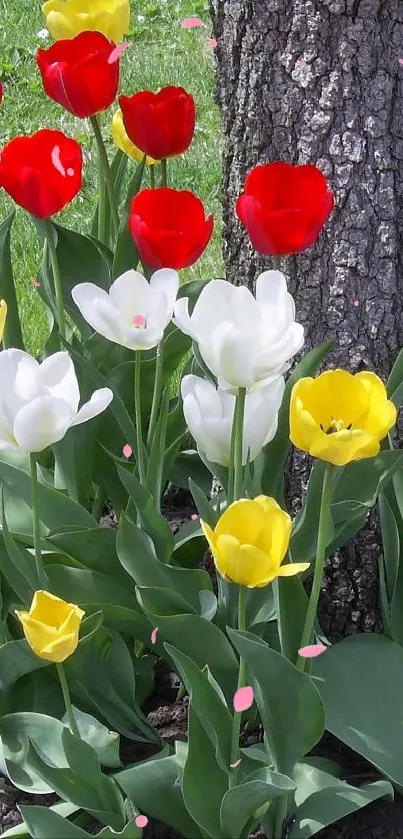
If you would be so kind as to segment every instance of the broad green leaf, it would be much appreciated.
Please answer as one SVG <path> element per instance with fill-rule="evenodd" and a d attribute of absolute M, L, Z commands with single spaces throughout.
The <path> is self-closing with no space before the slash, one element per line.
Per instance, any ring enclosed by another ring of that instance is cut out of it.
<path fill-rule="evenodd" d="M 387 390 L 388 398 L 392 400 L 396 406 L 399 411 L 401 405 L 401 400 L 402 394 L 401 390 L 403 382 L 403 348 L 399 353 L 393 366 L 387 383 Z"/>
<path fill-rule="evenodd" d="M 170 756 L 139 763 L 115 775 L 119 784 L 133 805 L 145 812 L 151 817 L 159 820 L 179 831 L 187 839 L 202 839 L 203 835 L 184 805 L 181 787 L 179 783 L 177 762 L 174 756 Z"/>
<path fill-rule="evenodd" d="M 278 418 L 278 430 L 273 440 L 265 446 L 261 455 L 264 464 L 261 473 L 261 487 L 260 492 L 273 497 L 282 505 L 284 501 L 284 481 L 283 477 L 285 462 L 291 447 L 289 435 L 289 408 L 292 389 L 298 380 L 307 376 L 314 376 L 318 371 L 334 346 L 335 340 L 331 339 L 312 349 L 299 363 L 289 378 L 287 382 Z"/>
<path fill-rule="evenodd" d="M 68 530 L 50 533 L 47 538 L 49 545 L 57 548 L 77 561 L 85 567 L 101 573 L 111 575 L 116 579 L 127 579 L 118 560 L 116 549 L 116 530 L 108 527 L 92 527 L 94 528 Z"/>
<path fill-rule="evenodd" d="M 248 834 L 256 824 L 254 816 L 264 805 L 268 806 L 273 798 L 292 792 L 295 788 L 295 783 L 287 776 L 265 769 L 254 774 L 265 776 L 265 780 L 252 777 L 246 782 L 233 787 L 226 792 L 223 798 L 221 808 L 221 820 L 223 835 L 232 839 L 237 839 L 244 835 L 245 825 L 249 826 Z"/>
<path fill-rule="evenodd" d="M 260 713 L 273 762 L 277 771 L 286 774 L 291 774 L 295 763 L 308 753 L 321 738 L 325 725 L 324 709 L 319 692 L 310 678 L 296 669 L 294 665 L 260 639 L 256 638 L 249 633 L 228 629 L 229 635 L 239 653 L 246 662 L 249 678 Z"/>
<path fill-rule="evenodd" d="M 96 753 L 102 765 L 113 768 L 119 768 L 121 765 L 119 754 L 119 746 L 120 738 L 118 733 L 110 730 L 97 719 L 73 706 L 73 712 L 82 740 L 90 746 Z M 68 724 L 67 715 L 61 721 L 67 726 Z"/>
<path fill-rule="evenodd" d="M 199 519 L 185 522 L 175 535 L 175 547 L 172 556 L 172 563 L 181 567 L 196 567 L 203 557 L 206 552 L 206 541 L 201 529 Z"/>
<path fill-rule="evenodd" d="M 2 527 L 3 532 L 0 541 L 0 568 L 7 582 L 24 605 L 28 605 L 32 599 L 33 593 L 40 587 L 37 576 L 34 556 L 26 549 L 21 548 L 16 544 L 9 531 L 4 506 L 4 496 L 2 488 L 1 491 Z"/>
<path fill-rule="evenodd" d="M 11 780 L 18 788 L 31 793 L 47 793 L 52 791 L 52 787 L 39 775 L 29 752 L 29 742 L 34 743 L 51 762 L 54 766 L 67 767 L 67 763 L 62 743 L 62 735 L 64 727 L 60 721 L 50 716 L 29 712 L 7 714 L 0 718 L 0 735 L 3 747 L 7 771 Z"/>
<path fill-rule="evenodd" d="M 49 807 L 44 808 L 40 807 L 37 809 L 45 810 L 47 814 L 48 812 L 55 813 L 63 818 L 67 818 L 77 812 L 78 808 L 69 802 L 62 802 L 47 808 Z M 28 827 L 26 822 L 23 822 L 4 832 L 2 837 L 20 837 L 20 839 L 31 839 L 29 838 L 35 834 L 29 832 Z M 21 805 L 20 810 L 22 815 L 22 809 L 24 805 Z"/>
<path fill-rule="evenodd" d="M 139 261 L 139 255 L 129 229 L 129 219 L 131 202 L 140 189 L 145 167 L 145 157 L 138 165 L 129 185 L 125 206 L 121 212 L 119 229 L 116 242 L 113 266 L 113 274 L 114 280 L 128 270 L 132 269 L 136 269 Z"/>
<path fill-rule="evenodd" d="M 208 497 L 212 486 L 212 474 L 201 459 L 197 451 L 192 450 L 179 452 L 175 459 L 170 472 L 171 479 L 174 484 L 184 489 L 188 489 L 189 485 L 189 478 L 191 478 L 194 484 Z M 213 474 L 216 475 L 215 469 Z"/>
<path fill-rule="evenodd" d="M 0 646 L 0 695 L 3 699 L 8 690 L 23 676 L 36 670 L 42 669 L 50 665 L 49 661 L 39 658 L 31 649 L 25 639 L 10 641 Z"/>
<path fill-rule="evenodd" d="M 309 562 L 316 554 L 318 532 L 319 514 L 325 469 L 326 463 L 317 459 L 311 471 L 307 490 L 302 508 L 294 523 L 290 546 L 291 555 L 294 562 Z M 327 543 L 331 543 L 334 533 L 333 516 L 329 516 L 328 524 Z M 337 472 L 333 479 L 333 486 L 337 477 Z"/>
<path fill-rule="evenodd" d="M 326 653 L 313 661 L 313 671 L 326 708 L 326 726 L 334 735 L 368 760 L 393 782 L 403 788 L 403 764 L 400 751 L 396 746 L 403 734 L 403 721 L 401 699 L 403 688 L 403 648 L 384 636 L 363 634 L 349 637 L 329 648 Z"/>
<path fill-rule="evenodd" d="M 32 839 L 84 839 L 88 839 L 89 834 L 61 815 L 49 808 L 36 805 L 21 805 L 20 810 L 26 826 Z"/>
<path fill-rule="evenodd" d="M 177 667 L 181 680 L 187 689 L 189 694 L 193 709 L 200 721 L 215 750 L 216 758 L 220 767 L 224 772 L 228 772 L 231 756 L 232 715 L 208 679 L 207 674 L 200 669 L 189 657 L 167 643 L 165 647 Z"/>
<path fill-rule="evenodd" d="M 121 830 L 125 822 L 124 802 L 120 790 L 113 778 L 102 773 L 100 763 L 97 752 L 83 739 L 73 734 L 66 726 L 62 735 L 63 746 L 68 763 L 74 777 L 74 781 L 83 784 L 89 784 L 95 787 L 103 807 L 108 808 L 111 813 L 116 814 L 121 823 L 119 827 L 109 821 L 105 823 L 113 825 L 115 830 Z"/>
<path fill-rule="evenodd" d="M 392 600 L 396 585 L 398 576 L 400 555 L 400 542 L 398 526 L 391 507 L 385 494 L 381 494 L 379 498 L 379 509 L 383 548 L 383 555 L 385 566 L 387 587 L 388 591 L 388 600 Z"/>
<path fill-rule="evenodd" d="M 174 546 L 174 540 L 170 526 L 156 508 L 156 503 L 147 488 L 143 486 L 135 475 L 127 469 L 118 466 L 118 472 L 119 476 L 138 512 L 141 526 L 152 539 L 158 558 L 163 562 L 169 562 Z"/>
<path fill-rule="evenodd" d="M 216 511 L 213 507 L 213 503 L 206 496 L 202 489 L 190 478 L 189 481 L 189 487 L 195 504 L 200 517 L 203 520 L 213 528 L 214 528 L 217 523 L 219 517 Z"/>
<path fill-rule="evenodd" d="M 278 629 L 282 652 L 291 662 L 296 663 L 308 605 L 308 597 L 306 593 L 300 575 L 287 578 L 278 577 L 273 586 L 276 605 Z"/>
<path fill-rule="evenodd" d="M 220 819 L 220 809 L 223 798 L 228 788 L 228 772 L 224 772 L 217 763 L 215 749 L 196 713 L 190 703 L 188 719 L 188 750 L 183 772 L 182 787 L 184 801 L 186 808 L 203 833 L 212 839 L 219 839 L 226 836 L 222 829 Z"/>
<path fill-rule="evenodd" d="M 24 350 L 24 346 L 22 334 L 12 266 L 10 246 L 11 231 L 15 215 L 13 211 L 4 221 L 0 223 L 0 297 L 6 301 L 7 305 L 7 316 L 5 328 L 3 336 L 3 349 L 16 348 Z"/>

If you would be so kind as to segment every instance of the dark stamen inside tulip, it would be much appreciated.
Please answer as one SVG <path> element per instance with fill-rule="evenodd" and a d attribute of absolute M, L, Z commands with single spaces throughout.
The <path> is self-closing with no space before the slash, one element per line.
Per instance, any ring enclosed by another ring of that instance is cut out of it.
<path fill-rule="evenodd" d="M 327 427 L 326 431 L 321 423 L 320 426 L 321 430 L 327 435 L 335 433 L 343 429 L 344 424 L 344 420 L 335 420 L 333 417 L 328 428 Z M 345 430 L 351 430 L 352 426 L 351 422 L 348 426 L 345 426 Z"/>

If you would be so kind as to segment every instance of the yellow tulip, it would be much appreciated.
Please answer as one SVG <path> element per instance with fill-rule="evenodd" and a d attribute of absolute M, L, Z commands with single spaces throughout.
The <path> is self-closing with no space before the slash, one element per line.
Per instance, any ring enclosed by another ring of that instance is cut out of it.
<path fill-rule="evenodd" d="M 295 446 L 313 456 L 337 466 L 343 466 L 352 461 L 375 456 L 379 452 L 380 442 L 396 422 L 397 412 L 393 403 L 388 400 L 384 384 L 375 373 L 367 371 L 353 375 L 343 370 L 327 371 L 316 378 L 303 378 L 298 381 L 292 391 L 290 407 L 290 439 Z"/>
<path fill-rule="evenodd" d="M 253 500 L 242 499 L 231 504 L 221 516 L 214 530 L 206 522 L 201 521 L 202 528 L 211 549 L 217 570 L 225 580 L 251 588 L 266 586 L 279 576 L 291 576 L 306 570 L 310 563 L 300 563 L 281 565 L 288 548 L 292 525 L 289 515 L 281 509 L 274 499 L 264 496 L 259 496 Z"/>
<path fill-rule="evenodd" d="M 127 134 L 123 121 L 122 112 L 120 108 L 114 114 L 111 125 L 111 132 L 113 140 L 116 146 L 132 159 L 139 162 L 143 159 L 144 154 L 130 139 Z M 160 162 L 151 157 L 146 156 L 146 165 L 153 165 Z"/>
<path fill-rule="evenodd" d="M 68 603 L 46 591 L 37 591 L 34 595 L 29 613 L 15 611 L 22 624 L 25 636 L 29 645 L 38 657 L 57 663 L 61 663 L 73 654 L 77 646 L 81 621 L 85 613 L 76 605 Z"/>
<path fill-rule="evenodd" d="M 120 42 L 129 28 L 130 18 L 130 0 L 47 0 L 41 8 L 46 18 L 46 26 L 55 40 L 72 38 L 83 31 L 98 31 L 102 33 L 110 40 L 116 43 Z"/>
<path fill-rule="evenodd" d="M 4 299 L 0 300 L 0 342 L 3 338 L 3 336 L 6 322 L 7 312 L 7 305 Z"/>

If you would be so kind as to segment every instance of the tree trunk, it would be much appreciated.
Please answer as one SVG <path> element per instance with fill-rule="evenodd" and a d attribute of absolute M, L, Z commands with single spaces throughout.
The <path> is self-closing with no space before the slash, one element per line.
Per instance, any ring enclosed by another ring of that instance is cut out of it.
<path fill-rule="evenodd" d="M 315 163 L 324 172 L 336 197 L 336 209 L 317 243 L 305 253 L 282 260 L 282 269 L 288 277 L 290 290 L 296 300 L 297 318 L 306 328 L 307 349 L 334 335 L 336 341 L 330 364 L 354 371 L 368 367 L 386 378 L 403 340 L 403 178 L 400 172 L 403 159 L 403 68 L 398 61 L 403 52 L 403 3 L 399 0 L 210 0 L 214 31 L 216 40 L 217 88 L 224 133 L 223 174 L 224 254 L 228 278 L 238 284 L 252 284 L 259 272 L 270 266 L 270 257 L 257 256 L 234 212 L 235 199 L 242 191 L 246 173 L 253 165 L 279 160 L 295 163 Z M 334 561 L 338 567 L 326 584 L 329 602 L 338 620 L 333 632 L 372 629 L 379 625 L 374 587 L 377 576 L 377 541 L 373 523 L 360 534 L 359 548 L 349 545 Z M 365 560 L 364 585 L 356 567 Z M 332 632 L 330 613 L 324 620 Z"/>

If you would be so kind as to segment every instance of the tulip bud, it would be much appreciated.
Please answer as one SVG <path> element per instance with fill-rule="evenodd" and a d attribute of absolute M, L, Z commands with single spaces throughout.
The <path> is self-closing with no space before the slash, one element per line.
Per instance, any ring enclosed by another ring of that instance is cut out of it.
<path fill-rule="evenodd" d="M 120 108 L 114 114 L 111 125 L 111 132 L 114 143 L 120 149 L 128 156 L 139 163 L 144 158 L 144 153 L 136 146 L 131 141 L 126 132 L 123 121 L 122 112 Z M 159 162 L 152 157 L 146 156 L 146 165 L 152 165 Z"/>
<path fill-rule="evenodd" d="M 46 24 L 54 40 L 69 39 L 84 31 L 95 31 L 100 32 L 116 43 L 122 40 L 129 27 L 130 21 L 130 0 L 83 0 L 47 0 L 42 7 L 42 11 L 46 18 Z"/>
<path fill-rule="evenodd" d="M 78 644 L 79 633 L 81 621 L 85 613 L 76 605 L 68 603 L 46 591 L 36 591 L 29 612 L 16 611 L 17 616 L 22 624 L 26 639 L 30 647 L 38 657 L 56 663 L 61 663 L 73 654 Z"/>
<path fill-rule="evenodd" d="M 119 96 L 119 102 L 122 112 L 125 129 L 131 141 L 145 153 L 159 160 L 184 153 L 188 148 L 193 138 L 195 125 L 195 103 L 193 97 L 182 87 L 167 86 L 155 94 L 149 91 L 141 91 L 130 97 L 124 96 Z"/>

